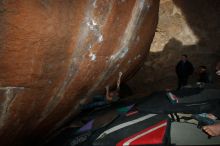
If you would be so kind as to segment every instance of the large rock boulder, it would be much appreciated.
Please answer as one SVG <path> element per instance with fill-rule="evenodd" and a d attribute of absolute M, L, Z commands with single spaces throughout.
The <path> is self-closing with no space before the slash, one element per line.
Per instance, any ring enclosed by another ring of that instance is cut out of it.
<path fill-rule="evenodd" d="M 159 0 L 76 0 L 72 1 L 66 0 L 61 1 L 57 0 L 21 0 L 11 1 L 0 1 L 0 104 L 0 146 L 31 145 L 37 144 L 59 128 L 72 117 L 77 114 L 78 106 L 81 99 L 88 98 L 93 94 L 99 92 L 103 92 L 106 85 L 112 86 L 116 83 L 119 71 L 123 73 L 122 79 L 125 80 L 137 70 L 144 61 L 148 53 L 153 38 L 157 23 L 159 4 Z"/>

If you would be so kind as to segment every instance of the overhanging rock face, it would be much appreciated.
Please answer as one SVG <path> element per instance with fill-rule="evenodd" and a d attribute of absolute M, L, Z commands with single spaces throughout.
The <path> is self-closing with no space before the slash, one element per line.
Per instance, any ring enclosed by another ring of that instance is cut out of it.
<path fill-rule="evenodd" d="M 103 92 L 106 85 L 112 86 L 117 80 L 119 71 L 123 72 L 123 80 L 125 80 L 137 70 L 146 57 L 155 32 L 158 16 L 158 10 L 159 0 L 77 0 L 71 1 L 65 0 L 61 1 L 57 0 L 18 0 L 14 1 L 0 1 L 0 8 L 0 97 L 0 146 L 23 145 L 30 145 L 29 142 L 39 142 L 53 132 L 71 117 L 76 115 L 80 100 L 90 96 L 96 92 Z"/>

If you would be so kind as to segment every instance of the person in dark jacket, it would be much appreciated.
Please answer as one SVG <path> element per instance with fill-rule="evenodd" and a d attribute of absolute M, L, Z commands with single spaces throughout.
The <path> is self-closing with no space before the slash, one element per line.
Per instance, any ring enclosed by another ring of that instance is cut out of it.
<path fill-rule="evenodd" d="M 177 88 L 178 90 L 182 87 L 186 85 L 187 85 L 188 79 L 191 74 L 192 76 L 193 71 L 194 73 L 194 68 L 191 62 L 189 60 L 188 62 L 187 55 L 183 54 L 185 55 L 182 55 L 181 60 L 177 63 L 176 68 L 176 72 L 178 79 L 178 88 Z"/>

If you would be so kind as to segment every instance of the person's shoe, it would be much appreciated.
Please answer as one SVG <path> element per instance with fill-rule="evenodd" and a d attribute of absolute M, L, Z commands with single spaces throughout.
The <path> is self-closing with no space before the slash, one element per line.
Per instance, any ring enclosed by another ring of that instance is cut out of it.
<path fill-rule="evenodd" d="M 174 104 L 178 103 L 178 97 L 171 93 L 172 92 L 167 92 L 168 99 L 170 100 L 172 104 Z"/>
<path fill-rule="evenodd" d="M 215 122 L 215 120 L 211 119 L 206 116 L 206 113 L 202 113 L 204 114 L 199 114 L 191 116 L 194 118 L 194 119 L 198 121 L 198 123 L 197 127 L 200 129 L 204 126 L 209 125 L 213 125 Z"/>
<path fill-rule="evenodd" d="M 214 120 L 217 120 L 217 116 L 216 118 L 213 114 L 201 113 L 203 114 L 197 114 L 202 117 L 207 118 Z"/>

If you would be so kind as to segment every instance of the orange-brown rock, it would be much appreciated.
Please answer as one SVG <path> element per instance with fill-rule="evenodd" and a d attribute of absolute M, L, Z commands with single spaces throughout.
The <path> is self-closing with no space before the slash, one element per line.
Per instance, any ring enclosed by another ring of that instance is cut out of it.
<path fill-rule="evenodd" d="M 126 80 L 140 66 L 147 54 L 156 29 L 158 14 L 159 0 L 75 0 L 71 1 L 67 0 L 21 0 L 11 1 L 8 0 L 4 1 L 0 1 L 0 100 L 0 146 L 31 145 L 37 144 L 59 128 L 69 119 L 77 113 L 78 105 L 81 99 L 88 97 L 97 92 L 103 92 L 106 85 L 115 85 L 119 71 L 123 72 L 122 80 Z"/>

